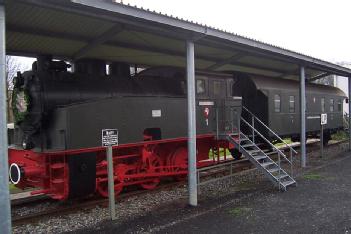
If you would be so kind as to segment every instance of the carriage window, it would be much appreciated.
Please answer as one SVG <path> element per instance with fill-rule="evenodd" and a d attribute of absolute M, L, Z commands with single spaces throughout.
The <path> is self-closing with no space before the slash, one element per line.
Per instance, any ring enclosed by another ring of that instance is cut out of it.
<path fill-rule="evenodd" d="M 274 108 L 275 112 L 280 112 L 281 110 L 281 102 L 280 95 L 276 94 L 274 96 Z"/>
<path fill-rule="evenodd" d="M 321 98 L 321 112 L 324 113 L 325 111 L 325 98 Z"/>
<path fill-rule="evenodd" d="M 338 102 L 338 106 L 337 104 L 338 110 L 338 112 L 341 112 L 342 110 L 342 102 L 339 98 Z"/>
<path fill-rule="evenodd" d="M 196 90 L 197 94 L 204 94 L 206 90 L 205 81 L 206 80 L 199 79 L 197 80 L 196 81 Z"/>
<path fill-rule="evenodd" d="M 295 96 L 289 96 L 289 111 L 290 113 L 294 113 L 295 111 Z"/>
<path fill-rule="evenodd" d="M 334 99 L 330 99 L 330 112 L 334 112 Z"/>
<path fill-rule="evenodd" d="M 213 84 L 213 92 L 214 96 L 220 96 L 221 92 L 221 82 L 219 81 L 214 81 Z"/>

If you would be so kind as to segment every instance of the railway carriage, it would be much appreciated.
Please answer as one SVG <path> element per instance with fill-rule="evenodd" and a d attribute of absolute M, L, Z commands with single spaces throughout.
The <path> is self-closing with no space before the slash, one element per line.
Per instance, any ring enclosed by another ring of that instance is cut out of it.
<path fill-rule="evenodd" d="M 270 77 L 248 76 L 241 74 L 236 76 L 233 87 L 233 94 L 243 97 L 243 105 L 257 116 L 270 128 L 281 137 L 291 137 L 293 141 L 299 141 L 300 112 L 299 91 L 299 82 L 291 80 L 276 79 Z M 346 95 L 339 89 L 335 87 L 310 83 L 306 83 L 306 135 L 309 137 L 317 137 L 320 132 L 320 116 L 323 112 L 327 114 L 327 124 L 324 128 L 324 145 L 331 139 L 331 134 L 343 129 L 343 103 L 346 99 Z M 259 131 L 269 138 L 274 140 L 274 136 L 264 128 Z"/>

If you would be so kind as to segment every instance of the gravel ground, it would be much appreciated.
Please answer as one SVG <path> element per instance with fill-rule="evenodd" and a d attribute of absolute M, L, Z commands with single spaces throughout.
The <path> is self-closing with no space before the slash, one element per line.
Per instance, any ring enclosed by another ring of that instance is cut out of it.
<path fill-rule="evenodd" d="M 96 207 L 93 209 L 89 209 L 65 215 L 49 218 L 42 219 L 36 223 L 13 226 L 13 233 L 58 233 L 74 231 L 87 232 L 89 229 L 97 231 L 99 226 L 104 226 L 108 222 L 108 209 L 103 207 Z M 186 186 L 181 186 L 171 190 L 164 190 L 136 196 L 120 202 L 116 205 L 117 213 L 117 220 L 113 225 L 124 225 L 132 220 L 150 213 L 154 210 L 166 209 L 178 209 L 179 206 L 184 206 L 187 202 L 187 191 Z M 258 191 L 271 190 L 272 186 L 257 170 L 235 176 L 230 179 L 227 179 L 201 186 L 199 198 L 201 202 L 210 201 L 212 202 L 220 200 L 224 197 L 229 196 L 234 193 L 239 193 L 243 196 L 249 196 L 251 191 Z M 345 152 L 349 145 L 345 144 L 330 146 L 324 152 L 325 157 L 321 159 L 318 152 L 312 152 L 308 154 L 307 164 L 308 164 L 307 170 L 310 168 L 315 167 L 333 159 L 339 157 L 340 152 Z M 28 212 L 26 213 L 35 212 L 39 209 L 43 209 L 54 204 L 47 204 L 46 202 L 39 205 L 15 211 L 17 213 Z M 295 172 L 300 174 L 304 171 L 299 167 L 300 163 L 298 159 L 295 162 Z M 59 203 L 53 205 L 59 206 Z"/>

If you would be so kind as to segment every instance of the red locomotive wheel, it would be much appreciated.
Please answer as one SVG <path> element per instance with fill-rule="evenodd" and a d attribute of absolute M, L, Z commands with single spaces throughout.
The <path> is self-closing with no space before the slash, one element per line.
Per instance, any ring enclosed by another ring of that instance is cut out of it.
<path fill-rule="evenodd" d="M 172 155 L 170 160 L 172 168 L 173 168 L 173 172 L 187 171 L 188 163 L 188 153 L 186 147 L 178 147 L 180 148 L 176 149 Z M 176 175 L 175 178 L 176 180 L 181 181 L 186 179 L 187 175 L 188 174 L 184 174 L 180 175 Z"/>
<path fill-rule="evenodd" d="M 114 188 L 115 190 L 115 196 L 116 196 L 122 192 L 124 185 L 123 180 L 124 182 L 124 177 L 126 174 L 128 170 L 128 166 L 125 164 L 119 164 L 114 168 L 115 180 Z M 104 197 L 108 197 L 108 182 L 105 178 L 103 181 L 97 181 L 97 190 L 100 195 Z M 117 179 L 116 177 L 117 175 Z"/>
<path fill-rule="evenodd" d="M 147 162 L 148 161 L 147 165 L 138 172 L 143 173 L 157 173 L 161 171 L 160 167 L 162 163 L 158 155 L 153 154 L 148 158 Z M 142 183 L 140 185 L 143 189 L 150 190 L 155 189 L 158 185 L 160 182 L 160 178 L 155 178 L 148 182 Z"/>
<path fill-rule="evenodd" d="M 100 195 L 104 197 L 108 197 L 108 182 L 106 181 L 102 182 L 98 182 L 100 183 L 97 185 L 97 191 Z M 116 183 L 116 180 L 115 182 L 115 186 L 114 184 L 115 192 L 115 196 L 119 195 L 122 192 L 123 188 L 123 184 L 121 183 Z"/>

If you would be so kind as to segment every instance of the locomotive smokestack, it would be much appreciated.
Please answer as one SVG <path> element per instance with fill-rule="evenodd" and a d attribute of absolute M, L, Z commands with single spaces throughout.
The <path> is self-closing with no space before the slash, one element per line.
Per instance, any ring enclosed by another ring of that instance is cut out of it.
<path fill-rule="evenodd" d="M 37 57 L 37 61 L 35 61 L 32 65 L 32 70 L 35 71 L 43 71 L 48 70 L 49 65 L 52 60 L 52 56 L 50 55 L 41 55 Z"/>

